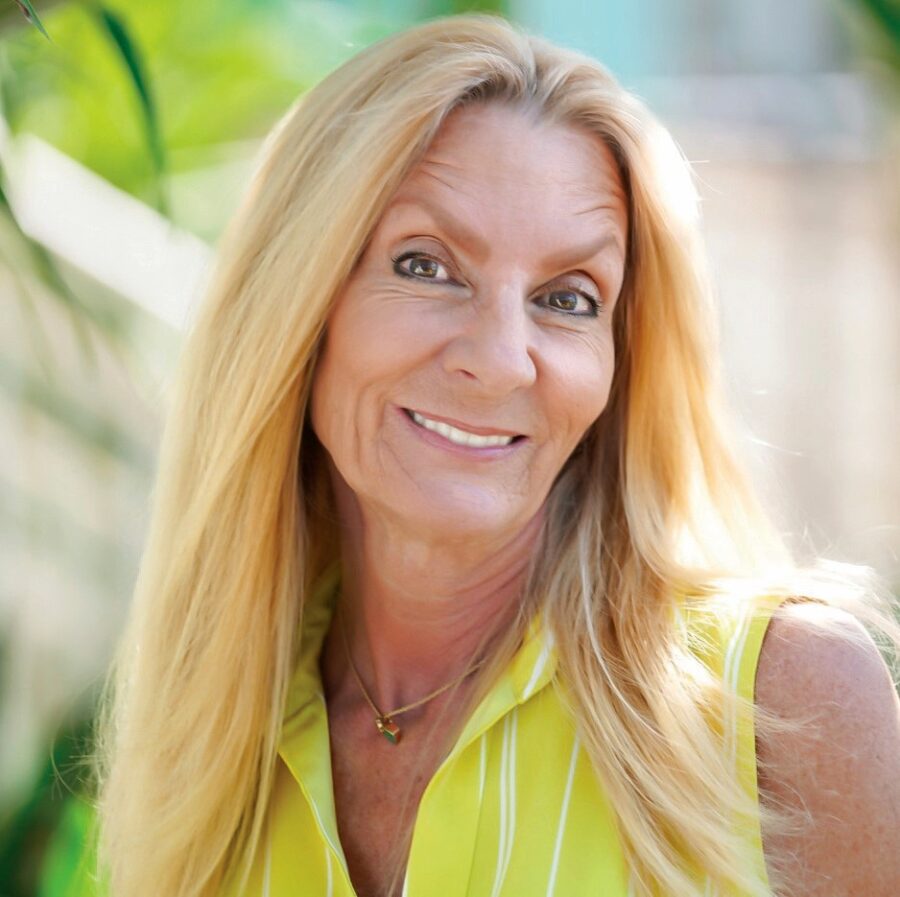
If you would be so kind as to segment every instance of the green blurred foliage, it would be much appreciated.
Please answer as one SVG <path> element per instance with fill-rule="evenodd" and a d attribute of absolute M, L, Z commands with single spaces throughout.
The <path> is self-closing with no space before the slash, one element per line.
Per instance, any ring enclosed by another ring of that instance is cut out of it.
<path fill-rule="evenodd" d="M 896 94 L 900 94 L 900 0 L 842 0 L 839 7 L 846 23 L 861 54 L 885 74 L 890 82 L 889 86 Z"/>
<path fill-rule="evenodd" d="M 91 873 L 92 853 L 84 847 L 91 843 L 92 812 L 80 792 L 83 788 L 84 771 L 81 765 L 87 744 L 90 724 L 83 711 L 62 725 L 54 743 L 52 751 L 28 798 L 0 827 L 0 894 L 4 897 L 32 897 L 36 894 L 46 897 L 86 897 L 95 893 Z"/>
<path fill-rule="evenodd" d="M 357 47 L 390 30 L 392 25 L 347 9 L 346 14 L 329 5 L 248 2 L 244 0 L 142 3 L 114 1 L 105 4 L 63 3 L 44 17 L 52 45 L 32 29 L 19 31 L 5 42 L 2 73 L 4 113 L 14 132 L 24 131 L 38 135 L 126 191 L 157 205 L 157 177 L 166 156 L 173 171 L 200 166 L 217 157 L 220 145 L 261 137 L 296 96 Z"/>
<path fill-rule="evenodd" d="M 95 853 L 92 847 L 96 838 L 95 818 L 89 804 L 81 798 L 72 798 L 66 802 L 57 825 L 49 842 L 43 859 L 37 897 L 105 897 L 108 889 L 96 876 Z"/>
<path fill-rule="evenodd" d="M 166 208 L 160 173 L 176 174 L 220 162 L 234 143 L 259 140 L 298 95 L 359 49 L 416 19 L 467 11 L 502 12 L 507 4 L 493 0 L 471 0 L 411 4 L 296 2 L 285 0 L 209 0 L 142 2 L 135 0 L 106 0 L 102 2 L 59 3 L 43 16 L 52 44 L 33 28 L 21 27 L 8 34 L 0 47 L 0 94 L 4 115 L 14 132 L 35 133 L 124 190 L 157 207 Z"/>

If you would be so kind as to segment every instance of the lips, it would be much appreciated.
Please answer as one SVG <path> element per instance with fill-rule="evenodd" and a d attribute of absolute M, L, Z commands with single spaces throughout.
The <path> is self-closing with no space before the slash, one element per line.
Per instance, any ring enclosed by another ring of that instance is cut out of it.
<path fill-rule="evenodd" d="M 457 445 L 476 448 L 487 448 L 504 447 L 525 437 L 521 435 L 508 430 L 480 427 L 445 418 L 430 415 L 404 408 L 404 412 L 419 428 L 436 433 L 445 439 Z"/>

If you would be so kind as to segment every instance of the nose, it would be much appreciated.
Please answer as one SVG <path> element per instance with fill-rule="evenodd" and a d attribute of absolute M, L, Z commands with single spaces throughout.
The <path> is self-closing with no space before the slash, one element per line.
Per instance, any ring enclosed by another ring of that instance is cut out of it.
<path fill-rule="evenodd" d="M 502 397 L 534 383 L 537 373 L 533 355 L 532 324 L 521 291 L 508 287 L 497 291 L 493 297 L 480 301 L 476 298 L 468 308 L 464 324 L 446 347 L 444 355 L 444 367 L 449 373 L 460 374 L 479 386 L 484 393 L 497 397 Z"/>

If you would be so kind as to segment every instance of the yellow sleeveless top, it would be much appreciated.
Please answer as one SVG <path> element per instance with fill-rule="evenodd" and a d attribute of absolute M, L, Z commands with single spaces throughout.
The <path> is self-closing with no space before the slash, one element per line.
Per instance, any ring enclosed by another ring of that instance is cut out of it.
<path fill-rule="evenodd" d="M 551 682 L 557 666 L 552 639 L 535 620 L 512 662 L 467 722 L 455 746 L 426 787 L 417 811 L 402 897 L 578 897 L 589 894 L 630 897 L 629 872 L 610 805 Z M 338 834 L 333 795 L 326 707 L 317 662 L 330 619 L 339 572 L 326 576 L 305 611 L 300 659 L 289 692 L 276 776 L 263 837 L 243 897 L 355 897 Z M 720 612 L 681 615 L 702 660 L 738 694 L 752 701 L 758 652 L 776 599 L 736 601 Z M 724 744 L 738 776 L 749 793 L 756 795 L 756 759 L 752 713 L 725 720 Z M 762 877 L 766 875 L 758 822 L 746 834 L 750 853 Z M 239 897 L 234 883 L 223 891 L 229 897 Z"/>

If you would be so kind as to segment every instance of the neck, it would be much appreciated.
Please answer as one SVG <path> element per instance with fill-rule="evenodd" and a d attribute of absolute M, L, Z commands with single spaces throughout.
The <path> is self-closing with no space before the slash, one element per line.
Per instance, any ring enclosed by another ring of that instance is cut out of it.
<path fill-rule="evenodd" d="M 519 607 L 529 562 L 539 537 L 541 514 L 516 531 L 494 539 L 452 544 L 419 538 L 379 519 L 366 519 L 357 507 L 350 513 L 342 513 L 342 588 L 338 609 L 345 628 L 350 654 L 370 696 L 383 713 L 413 702 L 465 672 L 476 661 L 477 650 L 510 625 Z M 359 688 L 349 667 L 342 638 L 333 626 L 325 645 L 322 664 L 327 690 L 354 691 Z"/>

